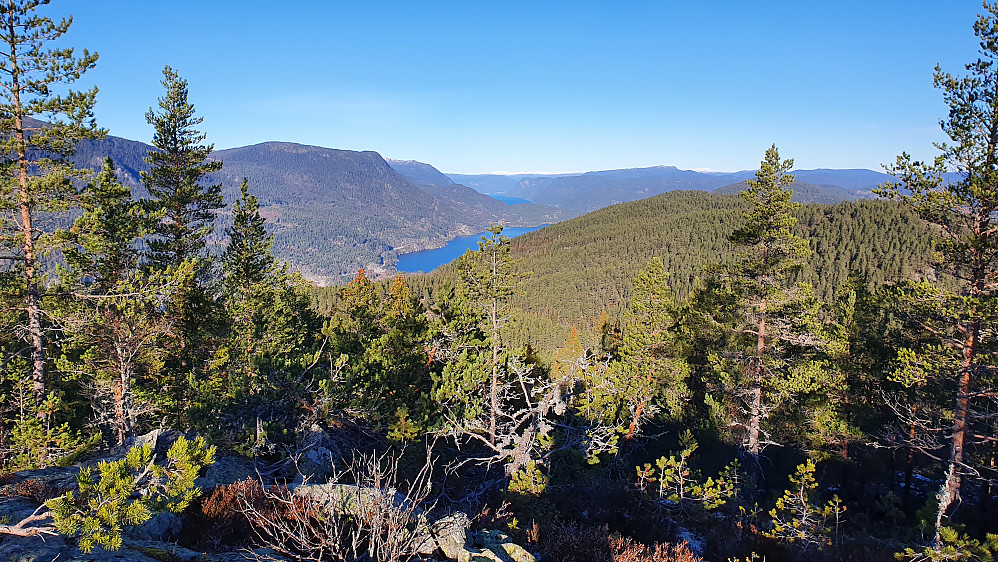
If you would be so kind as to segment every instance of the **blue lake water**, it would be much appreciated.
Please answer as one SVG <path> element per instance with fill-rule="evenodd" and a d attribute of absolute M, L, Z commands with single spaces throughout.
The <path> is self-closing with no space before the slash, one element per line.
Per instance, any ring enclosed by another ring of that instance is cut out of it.
<path fill-rule="evenodd" d="M 504 202 L 510 205 L 517 204 L 528 204 L 531 202 L 528 200 L 523 198 L 503 195 L 494 194 L 489 196 L 491 197 Z"/>
<path fill-rule="evenodd" d="M 482 235 L 488 233 L 481 233 L 476 235 L 458 237 L 450 241 L 443 247 L 436 249 L 426 250 L 400 255 L 398 261 L 397 269 L 401 272 L 411 273 L 419 271 L 428 272 L 459 257 L 468 249 L 477 249 L 477 245 Z M 542 228 L 538 227 L 507 227 L 503 229 L 502 234 L 511 238 Z"/>

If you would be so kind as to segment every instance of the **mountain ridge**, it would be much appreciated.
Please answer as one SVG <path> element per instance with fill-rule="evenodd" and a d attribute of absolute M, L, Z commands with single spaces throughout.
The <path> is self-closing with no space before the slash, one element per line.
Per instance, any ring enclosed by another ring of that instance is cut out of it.
<path fill-rule="evenodd" d="M 580 174 L 546 175 L 444 174 L 484 193 L 524 198 L 536 203 L 587 212 L 619 203 L 633 201 L 677 190 L 711 191 L 740 183 L 755 176 L 755 170 L 727 172 L 684 170 L 672 165 L 661 165 L 648 167 L 593 171 Z M 886 173 L 863 169 L 845 169 L 819 168 L 792 171 L 801 184 L 826 187 L 819 201 L 824 202 L 850 201 L 870 197 L 869 191 L 877 186 L 894 178 Z M 835 193 L 842 196 L 838 199 L 829 199 Z"/>
<path fill-rule="evenodd" d="M 413 183 L 389 165 L 376 151 L 347 151 L 283 141 L 270 141 L 247 146 L 213 151 L 209 157 L 223 161 L 223 170 L 204 179 L 207 183 L 220 184 L 227 204 L 238 198 L 238 185 L 244 177 L 249 180 L 251 193 L 257 196 L 274 240 L 274 255 L 319 284 L 346 280 L 363 267 L 374 277 L 393 275 L 398 254 L 441 246 L 454 237 L 483 231 L 491 221 L 516 226 L 535 226 L 552 223 L 579 213 L 534 205 L 510 206 L 467 187 L 454 184 L 439 186 Z M 98 170 L 105 156 L 111 156 L 121 180 L 132 188 L 134 198 L 148 197 L 139 175 L 149 167 L 143 160 L 152 145 L 109 135 L 104 140 L 80 142 L 74 162 L 79 166 Z M 225 243 L 221 232 L 229 222 L 227 211 L 221 212 L 211 243 L 217 247 Z"/>

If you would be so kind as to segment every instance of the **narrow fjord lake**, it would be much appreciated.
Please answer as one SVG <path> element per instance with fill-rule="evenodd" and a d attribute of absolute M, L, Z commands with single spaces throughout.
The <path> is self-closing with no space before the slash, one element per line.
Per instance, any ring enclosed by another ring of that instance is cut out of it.
<path fill-rule="evenodd" d="M 397 270 L 406 273 L 423 272 L 428 272 L 459 257 L 468 249 L 477 249 L 478 242 L 483 235 L 488 235 L 487 231 L 476 235 L 458 237 L 447 243 L 444 247 L 399 255 Z M 503 229 L 502 234 L 511 238 L 539 229 L 546 225 L 532 227 L 507 227 Z"/>

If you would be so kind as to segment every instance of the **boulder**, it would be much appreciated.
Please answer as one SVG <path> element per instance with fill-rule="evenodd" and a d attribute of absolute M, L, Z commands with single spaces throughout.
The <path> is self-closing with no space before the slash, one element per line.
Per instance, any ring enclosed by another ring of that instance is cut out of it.
<path fill-rule="evenodd" d="M 467 530 L 470 524 L 468 516 L 461 511 L 445 516 L 427 525 L 422 525 L 417 531 L 417 536 L 414 541 L 416 554 L 429 555 L 433 554 L 438 550 L 444 554 L 448 559 L 457 559 L 458 555 L 465 549 L 467 541 Z"/>
<path fill-rule="evenodd" d="M 441 552 L 450 559 L 455 559 L 467 543 L 467 531 L 470 525 L 469 517 L 464 512 L 456 512 L 435 521 L 430 525 L 430 532 Z"/>
<path fill-rule="evenodd" d="M 182 436 L 192 440 L 197 437 L 193 433 L 185 434 L 179 431 L 171 429 L 157 429 L 142 435 L 130 437 L 126 440 L 124 444 L 114 449 L 111 453 L 93 461 L 93 465 L 98 460 L 112 461 L 124 458 L 132 447 L 138 446 L 151 445 L 155 454 L 161 458 L 166 454 L 171 446 Z"/>
<path fill-rule="evenodd" d="M 421 514 L 421 510 L 417 507 L 410 506 L 408 499 L 393 488 L 382 489 L 358 486 L 348 484 L 328 483 L 326 484 L 306 485 L 298 486 L 293 493 L 297 495 L 309 498 L 334 513 L 355 516 L 359 516 L 377 509 L 381 509 L 390 501 L 393 508 L 398 509 L 412 509 L 415 514 Z"/>
<path fill-rule="evenodd" d="M 201 489 L 203 493 L 210 495 L 214 488 L 231 484 L 248 479 L 257 479 L 256 461 L 250 458 L 235 456 L 219 456 L 207 470 L 204 475 L 195 481 L 195 485 Z"/>
<path fill-rule="evenodd" d="M 323 484 L 329 482 L 335 473 L 335 466 L 343 457 L 339 443 L 320 427 L 317 423 L 307 430 L 302 439 L 302 454 L 295 460 L 296 482 L 305 483 Z"/>
<path fill-rule="evenodd" d="M 535 557 L 524 548 L 514 543 L 508 535 L 500 531 L 488 530 L 482 530 L 474 535 L 474 545 L 461 550 L 455 559 L 459 562 L 535 562 Z"/>
<path fill-rule="evenodd" d="M 165 511 L 163 512 L 154 512 L 149 520 L 139 525 L 125 527 L 124 532 L 128 537 L 138 540 L 151 541 L 170 541 L 176 538 L 182 530 L 183 526 L 183 519 L 176 514 Z"/>

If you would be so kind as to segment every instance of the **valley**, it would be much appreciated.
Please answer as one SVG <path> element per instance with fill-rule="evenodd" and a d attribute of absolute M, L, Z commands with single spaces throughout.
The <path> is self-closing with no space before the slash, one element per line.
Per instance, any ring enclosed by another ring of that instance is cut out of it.
<path fill-rule="evenodd" d="M 408 160 L 385 159 L 373 151 L 359 152 L 279 142 L 214 151 L 211 157 L 223 162 L 222 171 L 208 176 L 207 181 L 220 184 L 227 202 L 237 195 L 239 182 L 247 177 L 274 239 L 274 255 L 318 284 L 345 283 L 360 268 L 376 279 L 394 276 L 400 255 L 445 247 L 453 239 L 483 231 L 492 221 L 514 229 L 556 223 L 613 204 L 638 200 L 674 190 L 696 190 L 724 194 L 737 193 L 754 172 L 710 173 L 681 170 L 671 166 L 623 170 L 600 171 L 561 176 L 444 174 L 429 164 Z M 872 198 L 870 190 L 890 177 L 870 170 L 798 170 L 794 201 L 828 204 Z M 111 157 L 123 182 L 133 188 L 135 198 L 146 197 L 139 177 L 148 167 L 143 160 L 151 146 L 142 142 L 110 136 L 100 141 L 83 141 L 73 159 L 80 167 L 98 168 L 104 155 Z M 225 243 L 220 233 L 228 223 L 228 214 L 220 214 L 211 244 L 220 250 Z"/>

